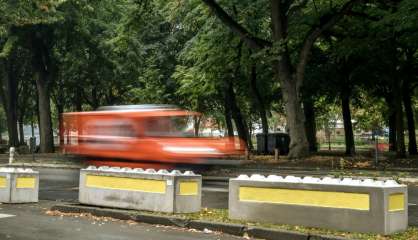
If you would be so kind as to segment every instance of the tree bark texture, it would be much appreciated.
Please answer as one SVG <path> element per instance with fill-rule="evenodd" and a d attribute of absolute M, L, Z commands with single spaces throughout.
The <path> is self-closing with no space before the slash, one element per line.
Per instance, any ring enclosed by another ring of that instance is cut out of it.
<path fill-rule="evenodd" d="M 63 117 L 64 108 L 63 104 L 59 103 L 56 103 L 56 106 L 58 114 L 58 124 L 59 138 L 59 142 L 60 146 L 63 146 L 64 144 L 64 134 Z"/>
<path fill-rule="evenodd" d="M 255 102 L 257 106 L 259 113 L 262 125 L 262 128 L 263 134 L 268 134 L 268 129 L 269 129 L 267 117 L 266 107 L 263 99 L 257 86 L 257 77 L 256 66 L 254 63 L 251 67 L 251 71 L 250 88 L 253 94 Z"/>
<path fill-rule="evenodd" d="M 24 127 L 23 118 L 19 118 L 18 126 L 19 128 L 19 145 L 25 145 L 24 132 Z"/>
<path fill-rule="evenodd" d="M 44 76 L 40 76 L 41 74 L 36 75 L 36 83 L 39 101 L 38 107 L 39 117 L 40 142 L 40 153 L 47 153 L 54 152 L 53 134 L 52 129 L 51 114 L 50 103 L 49 90 Z"/>
<path fill-rule="evenodd" d="M 389 129 L 389 151 L 391 151 L 395 152 L 396 150 L 396 116 L 395 112 L 391 113 L 390 113 L 388 121 Z"/>
<path fill-rule="evenodd" d="M 224 112 L 225 118 L 226 132 L 227 136 L 232 137 L 234 136 L 233 124 L 232 123 L 231 109 L 229 103 L 228 96 L 228 92 L 226 89 L 224 99 Z"/>
<path fill-rule="evenodd" d="M 0 60 L 0 67 L 1 67 L 0 71 L 2 83 L 1 93 L 2 101 L 4 109 L 6 115 L 7 127 L 8 130 L 9 146 L 17 147 L 19 143 L 17 124 L 17 83 L 12 72 L 10 63 L 6 60 Z"/>
<path fill-rule="evenodd" d="M 315 111 L 312 99 L 307 99 L 305 100 L 304 101 L 304 105 L 305 125 L 305 129 L 309 146 L 310 153 L 311 152 L 317 152 L 318 148 L 316 136 L 316 126 L 315 115 Z"/>
<path fill-rule="evenodd" d="M 23 130 L 24 126 L 24 118 L 26 114 L 26 110 L 29 103 L 26 101 L 28 98 L 28 91 L 23 91 L 18 94 L 20 96 L 20 100 L 22 101 L 18 101 L 18 115 L 19 123 L 18 121 L 19 133 L 19 145 L 25 145 L 24 132 Z"/>
<path fill-rule="evenodd" d="M 387 114 L 388 114 L 388 118 L 389 136 L 389 151 L 396 152 L 396 145 L 397 147 L 396 138 L 396 117 L 395 106 L 392 92 L 391 92 L 386 96 L 385 97 L 385 101 L 387 105 L 389 110 Z"/>
<path fill-rule="evenodd" d="M 393 80 L 392 78 L 393 86 L 393 91 L 395 116 L 396 122 L 395 120 L 396 132 L 396 154 L 398 158 L 405 158 L 406 156 L 405 146 L 404 131 L 403 111 L 402 102 L 402 93 L 401 84 L 398 79 L 394 78 Z"/>
<path fill-rule="evenodd" d="M 82 110 L 82 90 L 80 86 L 76 86 L 75 97 L 75 109 L 77 112 L 81 112 Z"/>
<path fill-rule="evenodd" d="M 193 121 L 194 119 L 194 136 L 197 137 L 199 136 L 200 124 L 201 124 L 202 116 L 194 116 Z"/>
<path fill-rule="evenodd" d="M 231 115 L 235 123 L 237 130 L 239 138 L 241 138 L 249 147 L 248 136 L 248 131 L 241 112 L 240 108 L 239 108 L 237 103 L 235 94 L 232 83 L 228 83 L 228 88 L 227 98 L 228 104 L 231 108 Z"/>
<path fill-rule="evenodd" d="M 403 105 L 404 105 L 407 122 L 408 134 L 408 153 L 411 155 L 416 155 L 418 154 L 417 150 L 417 146 L 415 130 L 415 124 L 412 106 L 411 103 L 411 92 L 410 85 L 408 80 L 405 80 L 404 84 L 403 85 Z"/>
<path fill-rule="evenodd" d="M 343 90 L 341 97 L 341 104 L 343 119 L 344 126 L 345 142 L 346 149 L 345 151 L 346 155 L 353 155 L 355 154 L 355 150 L 354 137 L 352 124 L 351 120 L 350 101 L 349 97 L 349 93 L 345 92 L 349 90 Z"/>
<path fill-rule="evenodd" d="M 258 109 L 261 121 L 262 128 L 262 132 L 264 137 L 264 147 L 263 145 L 264 152 L 267 152 L 268 148 L 268 135 L 269 129 L 267 117 L 266 107 L 263 99 L 257 86 L 257 71 L 256 66 L 254 63 L 251 67 L 250 82 L 250 88 L 254 97 L 254 99 Z"/>
<path fill-rule="evenodd" d="M 40 152 L 47 153 L 54 152 L 54 146 L 53 137 L 51 116 L 50 99 L 50 94 L 48 84 L 51 73 L 49 72 L 51 68 L 49 52 L 47 48 L 44 43 L 42 38 L 34 33 L 32 36 L 32 46 L 34 55 L 32 60 L 35 71 L 36 71 L 35 76 L 38 98 L 39 125 L 40 135 Z"/>
<path fill-rule="evenodd" d="M 306 156 L 309 152 L 309 147 L 304 126 L 305 120 L 301 103 L 300 86 L 296 81 L 294 73 L 292 73 L 292 69 L 289 52 L 286 46 L 283 46 L 282 53 L 280 57 L 275 64 L 276 69 L 281 86 L 284 103 L 285 105 L 287 126 L 289 130 L 290 140 L 290 151 L 288 155 L 289 158 L 297 158 Z M 285 40 L 287 37 L 287 27 L 288 21 L 285 15 L 285 11 L 282 1 L 272 0 L 271 3 L 271 12 L 273 37 L 274 41 L 279 42 Z"/>

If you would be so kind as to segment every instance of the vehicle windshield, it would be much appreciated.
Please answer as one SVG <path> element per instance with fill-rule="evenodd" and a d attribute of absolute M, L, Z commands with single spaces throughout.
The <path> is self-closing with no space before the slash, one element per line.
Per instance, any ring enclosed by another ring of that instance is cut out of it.
<path fill-rule="evenodd" d="M 144 136 L 161 137 L 191 137 L 195 136 L 194 133 L 194 116 L 190 115 L 184 116 L 169 116 L 149 117 L 144 119 Z"/>

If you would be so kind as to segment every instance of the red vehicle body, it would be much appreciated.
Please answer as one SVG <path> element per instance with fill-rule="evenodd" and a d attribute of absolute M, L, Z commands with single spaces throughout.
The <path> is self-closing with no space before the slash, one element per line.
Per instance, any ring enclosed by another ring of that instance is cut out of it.
<path fill-rule="evenodd" d="M 63 113 L 62 128 L 60 134 L 63 139 L 62 146 L 65 152 L 90 157 L 90 164 L 99 165 L 109 165 L 139 167 L 152 167 L 157 168 L 162 164 L 170 165 L 179 164 L 192 164 L 207 163 L 212 159 L 217 159 L 229 156 L 244 154 L 245 144 L 237 138 L 231 137 L 218 138 L 200 137 L 194 136 L 193 119 L 201 114 L 183 110 L 167 105 L 129 105 L 117 107 L 104 107 L 96 111 Z"/>

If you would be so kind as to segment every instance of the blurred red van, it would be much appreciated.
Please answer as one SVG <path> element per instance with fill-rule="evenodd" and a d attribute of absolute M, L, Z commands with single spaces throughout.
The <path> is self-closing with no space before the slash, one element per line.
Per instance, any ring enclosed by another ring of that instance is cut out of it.
<path fill-rule="evenodd" d="M 60 136 L 64 139 L 61 143 L 65 152 L 80 155 L 96 158 L 102 158 L 110 160 L 123 160 L 127 162 L 113 163 L 98 161 L 92 161 L 96 165 L 106 165 L 137 166 L 133 163 L 145 162 L 150 163 L 183 163 L 192 164 L 203 163 L 228 156 L 243 155 L 245 151 L 245 143 L 240 139 L 233 137 L 216 138 L 204 137 L 198 137 L 194 135 L 194 118 L 201 114 L 184 110 L 172 105 L 127 105 L 119 106 L 100 107 L 97 111 L 63 113 L 62 126 L 60 130 Z"/>

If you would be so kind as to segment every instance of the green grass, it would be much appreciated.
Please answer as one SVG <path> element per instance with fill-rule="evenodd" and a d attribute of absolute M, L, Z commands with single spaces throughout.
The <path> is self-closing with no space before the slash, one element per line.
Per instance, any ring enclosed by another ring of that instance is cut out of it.
<path fill-rule="evenodd" d="M 242 224 L 246 226 L 253 226 L 268 228 L 278 230 L 283 230 L 294 231 L 304 233 L 308 233 L 320 235 L 330 235 L 344 237 L 349 239 L 370 240 L 418 240 L 418 228 L 414 227 L 409 227 L 405 232 L 394 234 L 395 235 L 386 236 L 375 234 L 369 234 L 353 233 L 323 229 L 288 225 L 251 222 L 236 220 L 232 220 L 228 218 L 228 209 L 213 209 L 203 208 L 200 212 L 196 213 L 186 214 L 170 214 L 164 213 L 146 212 L 144 213 L 151 214 L 181 217 L 181 218 L 193 220 L 202 220 L 215 222 L 228 223 Z"/>

